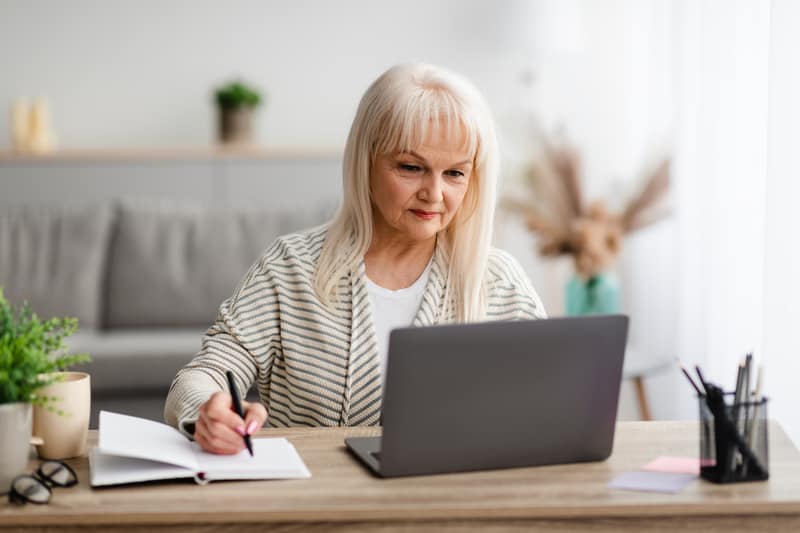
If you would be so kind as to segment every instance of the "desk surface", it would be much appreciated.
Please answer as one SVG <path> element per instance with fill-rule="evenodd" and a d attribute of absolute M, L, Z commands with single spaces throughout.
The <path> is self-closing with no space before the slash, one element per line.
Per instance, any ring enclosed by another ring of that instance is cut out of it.
<path fill-rule="evenodd" d="M 260 436 L 286 436 L 294 444 L 314 476 L 307 480 L 216 482 L 201 487 L 190 481 L 174 481 L 91 489 L 88 484 L 88 461 L 84 458 L 70 460 L 80 478 L 79 487 L 55 489 L 50 505 L 17 507 L 0 502 L 0 528 L 58 526 L 75 529 L 89 525 L 109 530 L 111 526 L 126 527 L 125 531 L 194 530 L 204 524 L 213 530 L 244 531 L 271 523 L 279 530 L 297 528 L 316 531 L 412 530 L 440 526 L 456 531 L 530 530 L 540 527 L 561 531 L 583 529 L 595 531 L 749 530 L 768 531 L 800 530 L 800 454 L 777 424 L 770 424 L 770 481 L 718 486 L 698 479 L 677 495 L 610 490 L 606 484 L 620 472 L 635 470 L 659 455 L 696 456 L 698 445 L 697 425 L 692 422 L 619 422 L 613 455 L 605 462 L 526 468 L 382 480 L 374 477 L 350 456 L 342 443 L 345 436 L 378 435 L 378 428 L 275 429 L 262 431 Z M 90 446 L 96 442 L 96 432 L 90 432 Z"/>

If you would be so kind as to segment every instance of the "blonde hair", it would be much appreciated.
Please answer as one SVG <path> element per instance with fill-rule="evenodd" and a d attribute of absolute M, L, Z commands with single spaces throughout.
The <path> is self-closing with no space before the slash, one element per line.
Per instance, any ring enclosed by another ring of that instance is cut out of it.
<path fill-rule="evenodd" d="M 470 82 L 455 73 L 427 64 L 405 64 L 392 67 L 373 82 L 362 97 L 348 136 L 343 159 L 343 203 L 330 224 L 314 277 L 315 291 L 322 302 L 331 306 L 339 279 L 358 265 L 370 246 L 373 233 L 373 212 L 370 194 L 370 172 L 378 155 L 413 150 L 429 132 L 430 127 L 435 134 L 440 127 L 449 135 L 464 136 L 468 151 L 474 154 L 472 175 L 462 204 L 448 226 L 438 236 L 444 243 L 448 259 L 448 279 L 445 295 L 445 318 L 451 313 L 459 322 L 480 320 L 486 315 L 484 280 L 489 248 L 491 242 L 498 172 L 497 141 L 491 114 L 482 96 Z"/>

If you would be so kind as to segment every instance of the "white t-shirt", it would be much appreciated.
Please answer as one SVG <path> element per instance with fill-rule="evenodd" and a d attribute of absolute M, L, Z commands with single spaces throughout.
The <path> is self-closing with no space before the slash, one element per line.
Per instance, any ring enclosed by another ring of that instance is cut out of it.
<path fill-rule="evenodd" d="M 388 355 L 389 332 L 394 328 L 410 326 L 419 308 L 430 274 L 432 263 L 432 258 L 420 276 L 410 287 L 397 290 L 392 290 L 381 287 L 366 277 L 367 290 L 372 310 L 372 319 L 375 332 L 382 378 L 385 383 L 385 372 Z"/>

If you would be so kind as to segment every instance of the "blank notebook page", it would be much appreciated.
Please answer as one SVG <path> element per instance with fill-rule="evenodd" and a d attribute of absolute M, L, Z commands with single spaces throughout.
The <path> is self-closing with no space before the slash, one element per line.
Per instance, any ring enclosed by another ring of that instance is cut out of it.
<path fill-rule="evenodd" d="M 172 427 L 157 422 L 136 417 L 103 411 L 100 413 L 98 446 L 104 454 L 120 455 L 164 462 L 182 466 L 195 471 L 198 466 L 196 457 L 192 452 L 186 437 Z"/>
<path fill-rule="evenodd" d="M 205 472 L 207 479 L 242 478 L 289 477 L 310 477 L 310 473 L 294 447 L 284 438 L 260 438 L 252 440 L 254 455 L 251 457 L 246 449 L 235 455 L 217 455 L 203 451 L 196 442 L 191 444 L 196 457 L 200 472 Z"/>

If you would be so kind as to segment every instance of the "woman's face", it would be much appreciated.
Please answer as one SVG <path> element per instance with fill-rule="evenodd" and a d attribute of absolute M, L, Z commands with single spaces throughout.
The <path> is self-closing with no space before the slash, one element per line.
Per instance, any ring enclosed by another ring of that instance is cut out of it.
<path fill-rule="evenodd" d="M 447 128 L 439 128 L 440 134 L 430 135 L 419 146 L 407 152 L 385 154 L 377 157 L 370 176 L 375 233 L 379 238 L 399 238 L 414 241 L 423 241 L 433 238 L 440 231 L 446 228 L 461 205 L 468 187 L 473 168 L 473 154 L 467 151 L 463 138 L 453 139 L 447 135 Z"/>

